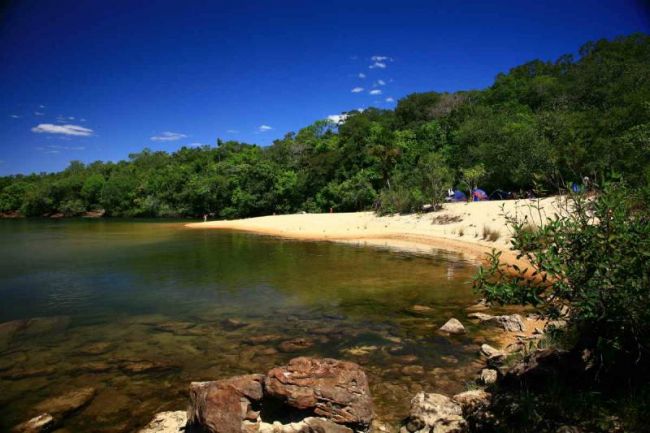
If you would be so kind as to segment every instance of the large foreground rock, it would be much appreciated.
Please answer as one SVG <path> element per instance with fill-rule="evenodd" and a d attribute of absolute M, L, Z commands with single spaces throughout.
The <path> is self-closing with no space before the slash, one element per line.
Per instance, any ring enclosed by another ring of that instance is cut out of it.
<path fill-rule="evenodd" d="M 260 374 L 240 376 L 222 380 L 205 382 L 194 382 L 190 384 L 190 408 L 188 412 L 188 424 L 200 426 L 210 433 L 241 433 L 243 420 L 257 420 L 259 414 L 252 410 L 251 404 L 262 399 L 263 395 L 262 381 L 264 376 Z"/>
<path fill-rule="evenodd" d="M 185 431 L 187 420 L 187 411 L 169 411 L 167 412 L 163 412 L 156 414 L 152 420 L 137 433 L 181 433 Z"/>
<path fill-rule="evenodd" d="M 299 357 L 291 360 L 287 366 L 278 367 L 269 371 L 265 379 L 265 392 L 271 397 L 279 399 L 295 409 L 304 410 L 312 410 L 314 414 L 331 420 L 339 424 L 343 424 L 357 428 L 367 428 L 371 423 L 373 414 L 371 397 L 366 376 L 362 369 L 357 364 L 333 359 L 323 359 L 307 357 Z"/>
<path fill-rule="evenodd" d="M 446 396 L 439 394 L 420 392 L 412 399 L 410 413 L 406 423 L 400 430 L 400 433 L 463 433 L 467 431 L 467 424 L 462 415 L 462 409 L 460 405 Z"/>

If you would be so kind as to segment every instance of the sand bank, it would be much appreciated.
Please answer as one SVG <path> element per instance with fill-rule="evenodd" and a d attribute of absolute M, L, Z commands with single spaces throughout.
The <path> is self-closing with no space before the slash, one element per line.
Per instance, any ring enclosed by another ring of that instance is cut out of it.
<path fill-rule="evenodd" d="M 445 204 L 441 211 L 423 214 L 378 216 L 371 212 L 278 215 L 235 220 L 192 223 L 185 226 L 194 229 L 220 229 L 239 230 L 274 236 L 297 239 L 342 242 L 412 251 L 420 253 L 430 253 L 439 249 L 454 250 L 475 259 L 480 259 L 493 249 L 504 251 L 503 258 L 511 262 L 515 261 L 515 255 L 509 251 L 511 232 L 507 226 L 504 214 L 515 215 L 521 218 L 527 217 L 534 223 L 540 221 L 540 214 L 532 205 L 541 206 L 541 218 L 560 212 L 560 199 L 552 197 L 537 201 L 527 200 L 493 201 Z M 498 237 L 494 241 L 483 237 L 486 231 L 498 233 Z"/>

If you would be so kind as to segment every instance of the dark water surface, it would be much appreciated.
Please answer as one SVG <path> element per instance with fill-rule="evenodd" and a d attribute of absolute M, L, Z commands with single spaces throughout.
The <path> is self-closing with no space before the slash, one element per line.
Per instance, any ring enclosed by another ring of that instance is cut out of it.
<path fill-rule="evenodd" d="M 39 401 L 82 387 L 94 386 L 98 393 L 89 404 L 64 420 L 68 431 L 128 432 L 147 422 L 156 411 L 185 408 L 187 385 L 194 380 L 207 380 L 267 370 L 301 354 L 327 356 L 356 361 L 367 370 L 378 417 L 393 423 L 407 414 L 409 398 L 419 390 L 460 392 L 476 369 L 476 329 L 466 322 L 464 308 L 474 300 L 469 283 L 476 265 L 453 253 L 439 251 L 428 257 L 329 243 L 292 241 L 235 232 L 187 230 L 178 222 L 84 220 L 48 221 L 0 221 L 0 324 L 0 404 L 0 432 L 33 415 Z M 436 334 L 436 329 L 453 315 L 469 325 L 467 336 L 450 338 Z M 427 312 L 410 311 L 415 304 L 431 307 Z M 305 339 L 294 344 L 282 343 L 295 338 Z"/>

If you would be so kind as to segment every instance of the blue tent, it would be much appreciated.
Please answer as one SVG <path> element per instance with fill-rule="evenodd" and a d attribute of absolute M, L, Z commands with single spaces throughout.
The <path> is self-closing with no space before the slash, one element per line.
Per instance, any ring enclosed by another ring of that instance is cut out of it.
<path fill-rule="evenodd" d="M 484 190 L 480 189 L 477 188 L 472 191 L 472 200 L 475 201 L 479 201 L 488 200 L 489 198 L 487 194 Z"/>
<path fill-rule="evenodd" d="M 465 201 L 467 200 L 467 196 L 462 191 L 458 190 L 454 190 L 452 195 L 450 195 L 451 201 L 459 202 L 461 201 Z"/>

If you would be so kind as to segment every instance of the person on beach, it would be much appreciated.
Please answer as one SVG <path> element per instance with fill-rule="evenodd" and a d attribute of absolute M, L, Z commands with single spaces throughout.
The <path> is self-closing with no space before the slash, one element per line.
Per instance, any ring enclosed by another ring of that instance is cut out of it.
<path fill-rule="evenodd" d="M 208 218 L 207 214 L 204 214 L 203 217 L 203 222 L 207 222 L 207 216 Z"/>

